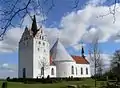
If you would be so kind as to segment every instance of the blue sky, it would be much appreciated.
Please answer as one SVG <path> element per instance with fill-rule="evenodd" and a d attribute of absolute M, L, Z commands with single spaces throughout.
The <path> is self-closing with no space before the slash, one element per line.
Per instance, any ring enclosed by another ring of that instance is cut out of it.
<path fill-rule="evenodd" d="M 51 10 L 47 16 L 46 15 L 47 20 L 44 22 L 43 27 L 47 33 L 49 33 L 50 44 L 53 44 L 53 40 L 55 41 L 58 32 L 60 32 L 60 37 L 61 41 L 65 46 L 70 54 L 80 55 L 80 52 L 79 47 L 74 47 L 76 44 L 82 40 L 85 44 L 85 48 L 86 56 L 88 53 L 88 44 L 85 42 L 89 42 L 95 37 L 92 35 L 96 35 L 97 34 L 100 38 L 100 47 L 104 55 L 111 55 L 113 54 L 115 50 L 120 48 L 119 38 L 116 36 L 119 31 L 120 33 L 120 29 L 119 22 L 120 16 L 118 12 L 116 15 L 116 23 L 113 23 L 113 17 L 112 15 L 103 17 L 104 18 L 96 18 L 95 16 L 105 15 L 106 14 L 110 12 L 107 9 L 113 5 L 114 5 L 113 0 L 80 0 L 80 2 L 77 8 L 75 9 L 73 9 L 74 5 L 74 0 L 55 0 L 55 7 Z M 24 26 L 21 30 L 21 28 L 14 28 L 8 31 L 6 35 L 5 40 L 0 42 L 1 47 L 0 48 L 0 78 L 6 77 L 9 76 L 14 77 L 12 76 L 17 76 L 18 55 L 17 48 L 20 37 L 24 29 Z M 49 1 L 44 7 L 44 11 L 47 11 L 50 6 Z M 24 22 L 24 25 L 30 25 L 31 22 L 28 22 L 31 20 L 26 19 L 28 20 Z M 14 21 L 17 22 L 17 20 Z M 92 28 L 89 27 L 92 26 Z M 86 29 L 90 28 L 89 29 L 89 30 Z M 98 11 L 99 9 L 99 13 Z M 92 13 L 92 17 L 91 15 Z M 84 33 L 84 37 L 83 35 Z"/>

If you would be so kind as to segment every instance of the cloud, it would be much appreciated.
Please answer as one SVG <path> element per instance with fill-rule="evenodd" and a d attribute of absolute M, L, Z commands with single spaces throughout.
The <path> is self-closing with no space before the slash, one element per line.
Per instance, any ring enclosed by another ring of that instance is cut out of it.
<path fill-rule="evenodd" d="M 1 63 L 0 66 L 0 78 L 14 77 L 17 77 L 18 73 L 18 65 L 16 64 L 5 63 Z"/>
<path fill-rule="evenodd" d="M 5 37 L 4 35 L 4 40 L 2 41 L 0 41 L 0 52 L 11 52 L 16 51 L 16 50 L 18 47 L 18 43 L 21 37 L 23 30 L 19 28 L 13 28 L 7 31 Z"/>
<path fill-rule="evenodd" d="M 0 41 L 0 52 L 5 52 L 3 53 L 8 52 L 6 53 L 10 52 L 13 52 L 17 50 L 19 41 L 21 37 L 25 27 L 28 26 L 30 29 L 31 27 L 32 21 L 30 17 L 27 15 L 24 19 L 22 26 L 22 28 L 16 27 L 17 28 L 12 28 L 7 31 L 5 37 L 4 35 L 4 40 L 2 41 Z M 38 16 L 36 16 L 37 21 L 39 25 L 39 23 L 39 21 L 41 21 L 47 18 L 45 16 L 44 18 L 40 15 Z M 40 26 L 38 25 L 38 27 Z"/>
<path fill-rule="evenodd" d="M 17 71 L 17 65 L 13 64 L 4 63 L 0 65 L 0 71 L 5 71 L 12 72 Z"/>
<path fill-rule="evenodd" d="M 86 44 L 84 44 L 80 43 L 82 44 L 77 44 L 72 46 L 71 44 L 71 46 L 76 50 L 78 51 L 82 49 L 82 46 L 84 46 L 85 48 Z"/>
<path fill-rule="evenodd" d="M 115 5 L 110 6 L 110 7 L 106 6 L 96 6 L 98 7 L 89 5 L 87 6 L 83 9 L 81 10 L 76 11 L 78 12 L 72 12 L 63 17 L 61 21 L 61 24 L 60 24 L 62 28 L 60 31 L 61 31 L 61 40 L 63 43 L 63 44 L 67 45 L 74 44 L 78 43 L 81 39 L 82 40 L 85 42 L 91 42 L 95 37 L 99 37 L 99 41 L 101 42 L 105 42 L 113 40 L 113 36 L 114 38 L 119 32 L 120 34 L 120 25 L 119 27 L 120 19 L 119 12 L 117 11 L 120 11 L 120 8 L 117 9 L 115 17 L 116 17 L 115 23 L 113 23 L 113 19 L 114 19 L 112 14 L 107 15 L 102 17 L 101 16 L 109 13 L 109 8 L 112 7 L 111 8 Z M 119 5 L 120 4 L 116 4 L 117 8 Z M 115 37 L 114 40 L 115 41 L 116 41 Z"/>
<path fill-rule="evenodd" d="M 104 54 L 100 54 L 100 58 L 102 59 L 103 63 L 103 64 L 105 67 L 109 67 L 111 62 L 110 62 L 112 59 L 112 55 L 106 54 L 102 53 Z M 93 61 L 91 60 L 89 55 L 87 55 L 87 59 L 91 64 L 92 65 L 93 65 Z"/>
<path fill-rule="evenodd" d="M 110 65 L 112 58 L 112 56 L 108 54 L 103 54 L 105 53 L 101 54 L 100 53 L 100 57 L 102 61 L 102 66 L 103 72 L 105 72 L 109 70 L 110 70 Z M 91 70 L 92 76 L 94 73 L 94 64 L 92 60 L 90 60 L 90 56 L 88 55 L 87 54 L 87 59 L 90 63 Z"/>
<path fill-rule="evenodd" d="M 48 40 L 50 44 L 50 49 L 56 41 L 56 40 L 59 36 L 60 32 L 58 29 L 59 28 L 48 28 L 44 26 L 43 25 L 43 30 L 44 30 L 47 36 Z"/>
<path fill-rule="evenodd" d="M 101 42 L 114 41 L 119 41 L 119 39 L 117 36 L 119 32 L 120 34 L 120 25 L 119 27 L 120 20 L 120 16 L 118 11 L 120 11 L 120 7 L 119 9 L 118 7 L 115 15 L 116 19 L 114 24 L 113 21 L 113 16 L 114 15 L 110 14 L 106 16 L 101 17 L 101 15 L 109 14 L 109 6 L 91 6 L 93 5 L 88 4 L 86 7 L 81 10 L 71 12 L 61 18 L 60 25 L 59 23 L 60 28 L 46 27 L 44 24 L 43 29 L 46 33 L 51 46 L 52 46 L 56 39 L 57 38 L 59 37 L 60 40 L 66 48 L 67 47 L 76 44 L 82 40 L 84 42 L 91 42 L 97 36 L 99 37 L 99 41 Z M 10 30 L 6 33 L 6 36 L 4 40 L 0 42 L 0 52 L 8 52 L 16 50 L 18 46 L 18 42 L 23 31 L 19 28 L 14 28 Z M 29 17 L 24 18 L 26 19 L 24 23 L 23 21 L 24 26 L 27 25 L 31 25 L 31 22 Z M 41 20 L 42 19 L 41 16 L 38 16 L 37 21 Z M 117 8 L 119 5 L 120 4 L 116 4 Z M 112 7 L 115 5 L 111 5 L 110 7 Z M 30 26 L 29 27 L 30 29 Z"/>
<path fill-rule="evenodd" d="M 60 29 L 58 28 L 46 28 L 44 29 L 49 32 L 46 32 L 51 34 L 47 34 L 50 40 L 56 39 L 58 36 L 57 34 L 54 34 L 59 32 L 59 37 L 61 42 L 62 42 L 64 46 L 70 46 L 76 44 L 82 40 L 83 42 L 88 43 L 93 41 L 95 37 L 99 37 L 99 42 L 106 43 L 104 42 L 112 41 L 116 42 L 120 41 L 118 36 L 117 38 L 117 36 L 120 32 L 120 25 L 119 27 L 120 19 L 119 13 L 118 11 L 120 11 L 120 8 L 117 8 L 119 5 L 120 4 L 116 4 L 116 12 L 115 17 L 116 19 L 114 24 L 113 21 L 114 18 L 112 14 L 108 14 L 109 12 L 109 8 L 111 7 L 112 9 L 114 5 L 110 6 L 93 6 L 90 4 L 88 4 L 84 9 L 76 11 L 76 12 L 74 11 L 62 17 L 61 21 L 59 25 L 60 25 Z M 102 3 L 103 3 L 106 1 L 104 0 Z M 95 1 L 99 1 L 97 0 L 92 0 Z M 47 29 L 49 29 L 50 30 L 46 30 Z M 102 16 L 105 15 L 107 16 Z M 109 15 L 106 15 L 107 14 Z"/>
<path fill-rule="evenodd" d="M 95 6 L 100 5 L 107 1 L 108 0 L 89 0 L 88 3 L 90 5 L 91 5 Z"/>

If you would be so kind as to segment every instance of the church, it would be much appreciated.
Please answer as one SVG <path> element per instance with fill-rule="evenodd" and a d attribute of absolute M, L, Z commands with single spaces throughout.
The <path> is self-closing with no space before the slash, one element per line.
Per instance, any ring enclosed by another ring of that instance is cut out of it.
<path fill-rule="evenodd" d="M 32 24 L 31 28 L 26 27 L 19 42 L 19 49 L 18 53 L 19 57 L 18 64 L 19 64 L 18 69 L 18 77 L 21 78 L 40 78 L 44 77 L 45 79 L 48 75 L 51 78 L 59 78 L 72 77 L 76 77 L 80 78 L 85 77 L 91 77 L 90 66 L 89 62 L 87 61 L 85 56 L 84 55 L 84 49 L 82 45 L 81 56 L 70 55 L 66 50 L 63 45 L 58 38 L 54 44 L 50 50 L 50 48 L 49 41 L 48 43 L 47 37 L 43 29 L 42 28 L 38 28 L 37 25 L 35 15 L 32 20 L 33 21 Z"/>

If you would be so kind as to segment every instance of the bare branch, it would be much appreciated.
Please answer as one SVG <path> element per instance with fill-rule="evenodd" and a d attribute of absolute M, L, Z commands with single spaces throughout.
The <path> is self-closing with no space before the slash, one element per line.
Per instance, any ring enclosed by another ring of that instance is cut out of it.
<path fill-rule="evenodd" d="M 7 22 L 4 27 L 1 28 L 4 29 L 2 33 L 1 32 L 0 37 L 4 37 L 3 36 L 5 33 L 7 29 L 12 23 L 11 23 L 13 19 L 17 14 L 26 9 L 27 9 L 31 1 L 32 0 L 29 0 L 24 8 L 19 9 L 15 12 L 14 12 L 13 16 L 12 13 L 15 7 L 16 3 L 18 3 L 19 0 L 17 0 L 15 4 L 11 10 L 10 13 L 7 13 L 8 15 L 11 14 L 9 20 L 8 18 Z M 26 14 L 27 14 L 27 13 L 26 12 Z M 12 26 L 13 26 L 13 25 L 12 24 Z"/>
<path fill-rule="evenodd" d="M 89 52 L 90 58 L 90 60 L 93 62 L 91 64 L 93 65 L 94 69 L 95 83 L 95 88 L 96 88 L 96 80 L 97 82 L 96 77 L 97 74 L 100 76 L 102 72 L 102 67 L 103 67 L 102 63 L 100 50 L 99 47 L 99 37 L 95 36 L 95 38 L 90 44 Z"/>
<path fill-rule="evenodd" d="M 116 12 L 119 12 L 117 11 L 118 7 L 116 6 L 118 2 L 119 4 L 120 1 L 118 0 L 114 0 L 114 1 L 113 5 L 114 4 L 113 8 L 111 7 L 109 7 L 109 9 L 108 13 L 98 16 L 97 18 L 102 17 L 102 18 L 106 16 L 111 15 L 113 16 L 113 23 L 117 22 L 116 21 Z"/>
<path fill-rule="evenodd" d="M 45 14 L 49 15 L 48 14 L 55 6 L 54 0 L 51 0 L 51 4 L 47 12 L 45 13 L 44 13 L 42 4 L 41 0 L 28 0 L 26 1 L 16 0 L 12 2 L 10 1 L 12 0 L 3 0 L 5 1 L 1 1 L 6 5 L 7 5 L 7 8 L 1 9 L 0 10 L 0 15 L 2 16 L 0 20 L 1 26 L 2 27 L 0 27 L 2 31 L 1 30 L 0 36 L 2 39 L 7 30 L 11 27 L 15 27 L 17 25 L 15 24 L 13 24 L 13 23 L 15 19 L 15 18 L 19 18 L 20 21 L 21 19 L 20 23 L 18 22 L 19 24 L 18 25 L 21 27 L 25 17 L 26 16 L 28 15 L 32 20 L 31 11 L 32 9 L 36 15 L 41 15 L 42 12 L 42 14 L 44 18 Z M 44 0 L 43 4 L 46 4 L 48 1 L 49 0 Z M 38 9 L 41 13 L 37 13 L 39 12 L 37 11 Z"/>
<path fill-rule="evenodd" d="M 46 13 L 48 15 L 49 12 L 55 7 L 54 0 L 52 0 L 52 3 L 50 7 Z"/>
<path fill-rule="evenodd" d="M 79 6 L 77 5 L 81 2 L 79 0 L 75 0 L 73 9 L 75 9 Z"/>

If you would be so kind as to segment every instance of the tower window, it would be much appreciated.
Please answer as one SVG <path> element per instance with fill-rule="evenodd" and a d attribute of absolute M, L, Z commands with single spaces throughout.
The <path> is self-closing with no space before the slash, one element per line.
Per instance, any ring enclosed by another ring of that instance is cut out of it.
<path fill-rule="evenodd" d="M 40 50 L 38 47 L 38 52 Z"/>
<path fill-rule="evenodd" d="M 44 36 L 42 36 L 42 40 L 44 40 Z"/>
<path fill-rule="evenodd" d="M 45 48 L 44 51 L 45 52 L 46 52 Z"/>
<path fill-rule="evenodd" d="M 39 43 L 40 44 L 41 44 L 40 40 Z"/>
<path fill-rule="evenodd" d="M 44 67 L 42 67 L 41 70 L 41 75 L 44 75 Z"/>
<path fill-rule="evenodd" d="M 24 41 L 24 45 L 27 46 L 28 45 L 28 41 Z"/>
<path fill-rule="evenodd" d="M 72 65 L 71 69 L 71 73 L 74 74 L 74 67 Z"/>
<path fill-rule="evenodd" d="M 45 43 L 43 41 L 43 46 L 45 46 Z"/>

